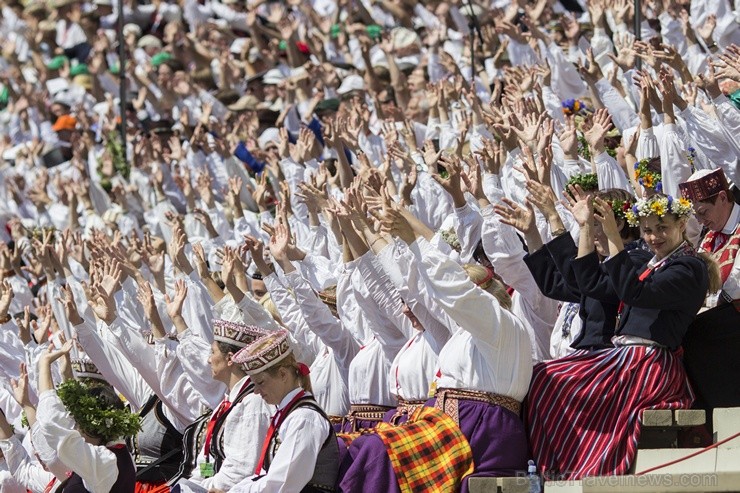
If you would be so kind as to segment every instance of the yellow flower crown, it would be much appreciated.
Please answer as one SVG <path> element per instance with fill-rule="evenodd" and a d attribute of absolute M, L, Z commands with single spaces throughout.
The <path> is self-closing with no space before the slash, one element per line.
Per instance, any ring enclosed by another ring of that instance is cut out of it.
<path fill-rule="evenodd" d="M 675 199 L 671 196 L 659 195 L 655 195 L 646 199 L 644 198 L 637 200 L 630 210 L 624 214 L 630 226 L 634 227 L 639 225 L 639 218 L 654 215 L 661 218 L 667 213 L 671 213 L 679 217 L 686 217 L 693 213 L 693 205 L 690 200 L 683 198 Z"/>

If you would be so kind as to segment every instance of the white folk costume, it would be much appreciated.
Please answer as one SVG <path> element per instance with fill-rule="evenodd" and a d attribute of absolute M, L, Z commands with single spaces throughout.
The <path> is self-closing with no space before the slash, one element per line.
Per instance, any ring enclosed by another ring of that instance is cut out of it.
<path fill-rule="evenodd" d="M 339 448 L 334 432 L 328 417 L 315 401 L 310 392 L 298 387 L 284 396 L 272 418 L 260 450 L 260 459 L 254 470 L 254 475 L 243 480 L 229 491 L 233 493 L 266 493 L 284 491 L 308 493 L 336 491 L 335 486 L 339 464 Z M 239 352 L 233 359 L 244 367 L 248 374 L 255 375 L 274 367 L 293 352 L 287 331 L 280 331 L 266 336 Z"/>
<path fill-rule="evenodd" d="M 247 375 L 232 388 L 208 418 L 204 416 L 185 432 L 186 438 L 186 462 L 182 475 L 187 475 L 189 464 L 193 466 L 190 480 L 207 490 L 212 488 L 227 491 L 251 473 L 255 469 L 259 456 L 260 445 L 266 433 L 271 413 L 270 407 L 258 396 L 253 394 L 253 385 Z M 214 322 L 214 340 L 243 348 L 267 333 L 262 329 L 233 322 L 218 320 Z M 194 465 L 192 461 L 192 457 L 196 457 Z"/>
<path fill-rule="evenodd" d="M 73 472 L 56 490 L 65 493 L 133 493 L 135 489 L 135 467 L 130 454 L 123 441 L 119 440 L 110 442 L 103 446 L 96 446 L 86 442 L 78 430 L 77 425 L 55 390 L 49 390 L 41 394 L 37 411 L 39 432 L 50 446 L 56 448 L 59 459 Z"/>

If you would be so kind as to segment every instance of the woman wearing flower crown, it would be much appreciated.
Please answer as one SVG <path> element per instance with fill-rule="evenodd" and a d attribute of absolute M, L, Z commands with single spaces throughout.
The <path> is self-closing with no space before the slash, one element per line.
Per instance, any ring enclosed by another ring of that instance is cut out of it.
<path fill-rule="evenodd" d="M 261 449 L 259 462 L 252 477 L 247 477 L 228 491 L 233 493 L 290 491 L 306 493 L 334 491 L 339 465 L 339 448 L 333 429 L 328 417 L 313 398 L 308 366 L 296 361 L 287 331 L 282 330 L 267 335 L 257 340 L 233 356 L 232 360 L 240 364 L 251 378 L 255 386 L 255 393 L 261 396 L 267 404 L 277 406 L 277 411 L 272 419 Z"/>
<path fill-rule="evenodd" d="M 646 263 L 636 263 L 625 248 L 612 207 L 605 200 L 577 192 L 571 205 L 575 215 L 588 210 L 605 231 L 609 258 L 602 263 L 592 264 L 591 278 L 615 292 L 621 301 L 612 348 L 585 353 L 579 352 L 564 358 L 536 366 L 529 391 L 527 413 L 530 443 L 539 467 L 573 480 L 588 476 L 619 475 L 628 472 L 634 460 L 639 436 L 638 420 L 642 410 L 651 408 L 672 409 L 690 407 L 693 397 L 680 356 L 682 338 L 702 304 L 707 292 L 715 289 L 718 282 L 716 264 L 697 253 L 685 238 L 686 222 L 693 209 L 689 201 L 659 194 L 637 201 L 625 215 L 631 226 L 640 226 L 643 238 L 653 255 Z M 593 252 L 593 237 L 588 244 L 580 248 L 575 264 Z M 578 269 L 586 270 L 589 266 L 583 262 Z M 588 241 L 590 235 L 582 235 L 582 241 Z"/>
<path fill-rule="evenodd" d="M 134 463 L 122 437 L 137 433 L 140 425 L 138 416 L 129 412 L 110 386 L 89 387 L 75 380 L 67 380 L 55 389 L 51 368 L 53 362 L 69 353 L 72 347 L 72 341 L 68 341 L 60 350 L 54 350 L 52 345 L 40 358 L 38 365 L 38 378 L 39 402 L 36 416 L 40 434 L 50 447 L 56 448 L 59 458 L 73 473 L 56 490 L 65 493 L 134 493 L 136 479 Z"/>

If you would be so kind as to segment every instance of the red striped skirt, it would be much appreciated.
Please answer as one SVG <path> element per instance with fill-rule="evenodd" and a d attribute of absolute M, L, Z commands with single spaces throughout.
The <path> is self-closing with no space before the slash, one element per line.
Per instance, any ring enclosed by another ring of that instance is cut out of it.
<path fill-rule="evenodd" d="M 642 411 L 648 409 L 674 409 L 691 407 L 694 397 L 681 360 L 681 350 L 675 352 L 643 346 L 627 346 L 593 352 L 579 351 L 564 358 L 539 364 L 535 366 L 526 404 L 525 418 L 531 448 L 539 470 L 545 472 L 546 476 L 567 479 L 578 479 L 589 476 L 619 475 L 628 473 L 636 455 L 640 431 L 639 420 Z"/>

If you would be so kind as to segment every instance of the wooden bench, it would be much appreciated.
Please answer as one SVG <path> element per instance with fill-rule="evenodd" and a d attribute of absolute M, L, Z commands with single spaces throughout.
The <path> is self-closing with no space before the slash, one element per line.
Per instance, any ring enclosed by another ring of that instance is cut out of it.
<path fill-rule="evenodd" d="M 643 449 L 674 448 L 678 446 L 678 434 L 679 430 L 702 425 L 706 423 L 706 414 L 704 410 L 686 409 L 671 410 L 657 409 L 643 411 L 640 422 L 642 428 L 638 448 Z"/>

